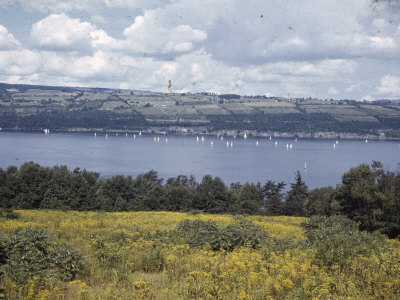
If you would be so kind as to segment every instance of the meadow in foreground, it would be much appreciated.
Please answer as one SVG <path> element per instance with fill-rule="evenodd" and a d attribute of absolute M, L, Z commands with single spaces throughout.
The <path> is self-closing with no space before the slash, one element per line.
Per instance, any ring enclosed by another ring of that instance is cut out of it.
<path fill-rule="evenodd" d="M 217 215 L 164 212 L 124 212 L 114 213 L 41 210 L 37 211 L 19 210 L 17 219 L 0 218 L 0 241 L 8 251 L 7 263 L 2 265 L 4 276 L 0 283 L 7 298 L 14 299 L 329 299 L 398 299 L 400 295 L 400 243 L 396 240 L 389 240 L 382 236 L 358 231 L 356 223 L 341 217 L 312 217 L 314 218 Z"/>

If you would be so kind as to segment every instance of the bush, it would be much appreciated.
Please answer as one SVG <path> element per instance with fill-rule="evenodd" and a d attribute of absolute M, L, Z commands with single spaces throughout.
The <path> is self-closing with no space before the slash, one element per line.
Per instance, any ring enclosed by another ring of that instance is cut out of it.
<path fill-rule="evenodd" d="M 164 270 L 165 265 L 166 261 L 166 254 L 162 247 L 158 245 L 153 245 L 155 246 L 151 249 L 145 252 L 141 253 L 136 257 L 135 256 L 134 265 L 135 270 L 147 272 L 156 272 Z"/>
<path fill-rule="evenodd" d="M 0 208 L 0 218 L 11 219 L 18 219 L 20 216 L 20 214 L 16 212 L 15 213 L 12 209 Z"/>
<path fill-rule="evenodd" d="M 330 267 L 334 265 L 344 266 L 347 260 L 355 257 L 359 255 L 368 256 L 373 253 L 378 254 L 390 248 L 384 236 L 379 234 L 371 234 L 367 232 L 359 231 L 359 224 L 351 220 L 344 216 L 313 216 L 301 225 L 305 230 L 305 235 L 308 245 L 317 250 L 317 258 L 320 264 Z"/>
<path fill-rule="evenodd" d="M 247 220 L 240 220 L 239 222 L 231 224 L 226 227 L 219 227 L 216 223 L 211 221 L 191 220 L 185 220 L 177 226 L 176 233 L 179 236 L 192 247 L 201 247 L 207 245 L 214 251 L 222 249 L 230 251 L 241 246 L 247 246 L 255 249 L 267 238 L 267 234 L 263 229 L 263 228 Z"/>
<path fill-rule="evenodd" d="M 42 278 L 50 278 L 67 281 L 74 279 L 77 274 L 83 267 L 82 256 L 77 250 L 70 246 L 63 244 L 57 245 L 54 241 L 53 237 L 43 229 L 39 227 L 30 227 L 23 229 L 15 230 L 11 236 L 3 240 L 4 245 L 7 255 L 4 269 L 7 276 L 14 282 L 22 285 L 35 276 Z"/>

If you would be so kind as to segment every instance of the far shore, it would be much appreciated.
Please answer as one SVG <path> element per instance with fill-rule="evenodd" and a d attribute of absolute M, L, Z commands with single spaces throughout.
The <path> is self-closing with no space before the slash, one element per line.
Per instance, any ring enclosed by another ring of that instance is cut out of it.
<path fill-rule="evenodd" d="M 382 131 L 379 135 L 369 134 L 361 134 L 346 132 L 277 132 L 269 131 L 247 130 L 210 130 L 205 127 L 190 127 L 170 126 L 168 127 L 148 127 L 140 129 L 115 129 L 93 128 L 81 128 L 55 129 L 49 128 L 50 132 L 78 132 L 119 133 L 138 134 L 140 133 L 144 135 L 154 134 L 167 135 L 190 135 L 195 136 L 199 135 L 208 136 L 242 137 L 247 136 L 245 137 L 276 138 L 288 138 L 311 139 L 327 139 L 336 140 L 340 139 L 345 140 L 400 140 L 400 138 L 390 137 L 386 136 Z M 0 131 L 7 132 L 42 132 L 47 128 L 39 129 L 13 128 L 1 128 Z"/>

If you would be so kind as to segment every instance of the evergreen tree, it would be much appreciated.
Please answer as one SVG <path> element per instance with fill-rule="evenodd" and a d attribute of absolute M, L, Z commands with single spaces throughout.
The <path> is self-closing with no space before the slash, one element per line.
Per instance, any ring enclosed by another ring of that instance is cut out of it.
<path fill-rule="evenodd" d="M 280 182 L 276 183 L 274 181 L 270 180 L 264 185 L 263 190 L 263 194 L 264 206 L 265 214 L 270 215 L 278 215 L 282 214 L 282 201 L 285 195 L 281 192 L 285 186 L 284 182 Z"/>
<path fill-rule="evenodd" d="M 288 193 L 285 205 L 285 209 L 284 213 L 287 215 L 296 216 L 303 216 L 304 214 L 303 205 L 309 194 L 307 185 L 305 183 L 302 179 L 300 171 L 297 171 L 295 174 L 296 182 L 291 184 L 291 188 Z"/>

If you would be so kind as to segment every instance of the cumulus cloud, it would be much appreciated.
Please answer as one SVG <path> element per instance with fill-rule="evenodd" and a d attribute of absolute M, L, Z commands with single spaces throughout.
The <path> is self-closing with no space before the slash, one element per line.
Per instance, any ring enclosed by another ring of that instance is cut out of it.
<path fill-rule="evenodd" d="M 386 75 L 380 81 L 380 87 L 379 85 L 376 91 L 378 95 L 380 95 L 391 98 L 395 98 L 400 99 L 400 76 Z"/>
<path fill-rule="evenodd" d="M 12 50 L 10 51 L 2 51 L 0 57 L 0 74 L 9 76 L 10 75 L 27 75 L 35 73 L 40 69 L 41 63 L 41 54 L 35 51 L 25 50 Z"/>
<path fill-rule="evenodd" d="M 0 50 L 7 50 L 14 49 L 20 46 L 21 45 L 20 42 L 16 39 L 14 37 L 11 33 L 9 33 L 7 28 L 2 25 L 0 25 Z"/>
<path fill-rule="evenodd" d="M 124 30 L 123 34 L 128 39 L 130 48 L 128 50 L 141 53 L 156 54 L 158 53 L 163 54 L 174 52 L 187 52 L 193 50 L 196 43 L 204 42 L 207 38 L 207 33 L 201 30 L 195 29 L 188 25 L 168 26 L 164 26 L 157 23 L 157 18 L 155 13 L 151 12 L 135 18 L 135 22 L 129 27 Z"/>
<path fill-rule="evenodd" d="M 4 21 L 0 27 L 0 80 L 14 80 L 51 84 L 93 85 L 165 91 L 169 79 L 173 80 L 174 91 L 211 91 L 227 93 L 282 95 L 351 98 L 361 99 L 361 93 L 379 97 L 396 97 L 400 73 L 398 69 L 400 48 L 400 23 L 396 15 L 400 10 L 400 5 L 395 4 L 349 1 L 345 5 L 335 0 L 288 1 L 256 0 L 250 4 L 239 0 L 170 0 L 140 0 L 136 1 L 120 0 L 105 1 L 85 0 L 0 0 L 0 6 L 6 9 L 11 6 L 26 9 L 33 20 L 40 20 L 31 26 L 29 43 L 24 35 Z"/>
<path fill-rule="evenodd" d="M 93 25 L 87 22 L 82 22 L 78 19 L 71 18 L 64 14 L 51 14 L 51 15 L 34 24 L 33 24 L 30 35 L 31 39 L 36 46 L 44 48 L 61 50 L 70 50 L 76 48 L 81 48 L 88 47 L 91 41 L 90 34 L 96 29 Z"/>

